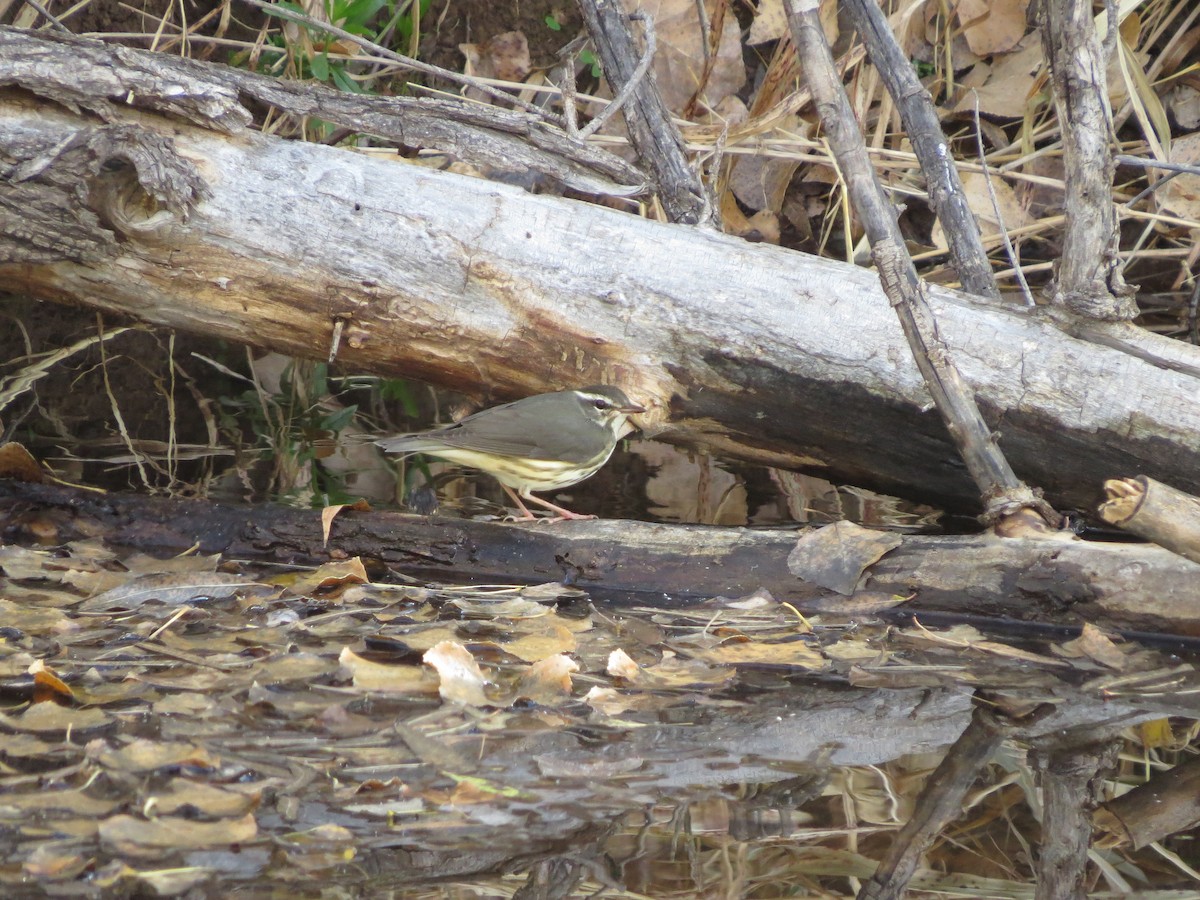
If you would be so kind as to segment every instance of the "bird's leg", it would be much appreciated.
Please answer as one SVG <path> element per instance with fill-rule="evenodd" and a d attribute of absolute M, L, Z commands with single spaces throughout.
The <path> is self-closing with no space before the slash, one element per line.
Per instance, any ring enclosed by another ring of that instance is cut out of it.
<path fill-rule="evenodd" d="M 528 493 L 526 493 L 524 498 L 543 506 L 557 514 L 556 517 L 545 520 L 548 523 L 565 520 L 579 520 L 596 519 L 598 516 L 591 514 L 578 514 L 556 505 L 548 501 Z"/>
<path fill-rule="evenodd" d="M 521 498 L 515 491 L 501 482 L 501 486 L 521 511 L 522 515 L 518 517 L 514 517 L 513 521 L 536 521 L 537 517 L 526 507 Z M 531 497 L 530 499 L 536 499 Z"/>

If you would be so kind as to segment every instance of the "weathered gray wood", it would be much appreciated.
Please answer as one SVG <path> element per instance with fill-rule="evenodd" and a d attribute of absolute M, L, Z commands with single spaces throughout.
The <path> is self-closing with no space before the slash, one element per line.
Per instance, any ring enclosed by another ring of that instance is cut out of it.
<path fill-rule="evenodd" d="M 110 103 L 110 127 L 19 91 L 0 96 L 0 154 L 16 163 L 0 174 L 0 284 L 44 298 L 84 303 L 154 322 L 321 359 L 329 353 L 335 322 L 344 324 L 337 357 L 343 369 L 422 378 L 499 400 L 560 386 L 614 381 L 653 409 L 645 421 L 655 436 L 769 464 L 803 468 L 860 484 L 973 509 L 976 493 L 945 434 L 872 271 L 697 229 L 659 224 L 600 207 L 336 149 L 240 132 L 234 136 Z M 929 294 L 941 331 L 1017 473 L 1062 505 L 1091 505 L 1109 476 L 1140 473 L 1200 493 L 1200 352 L 1121 324 L 1096 324 L 1073 338 L 1034 313 L 974 303 L 959 293 L 933 288 Z M 146 169 L 138 189 L 111 150 L 116 125 L 176 154 L 164 170 L 181 185 L 198 175 L 202 200 L 173 195 Z M 45 58 L 37 78 L 67 84 L 73 78 L 70 58 Z M 152 216 L 144 203 L 147 186 L 163 197 Z M 110 59 L 118 73 L 130 51 Z M 160 76 L 164 97 L 173 86 Z"/>
<path fill-rule="evenodd" d="M 191 500 L 95 494 L 45 485 L 0 481 L 0 525 L 13 541 L 21 540 L 24 509 L 58 510 L 66 529 L 78 527 L 81 534 L 103 533 L 108 541 L 165 557 L 192 548 L 240 559 L 310 564 L 326 560 L 331 551 L 380 560 L 395 570 L 426 579 L 533 583 L 568 581 L 598 596 L 627 604 L 684 604 L 717 596 L 738 597 L 760 589 L 805 609 L 852 615 L 859 603 L 801 580 L 789 570 L 788 557 L 799 536 L 794 532 L 667 525 L 624 521 L 591 521 L 520 526 L 379 512 L 345 511 L 334 520 L 329 543 L 324 543 L 319 513 L 263 504 L 248 516 L 246 508 Z M 869 569 L 860 589 L 907 598 L 902 611 L 920 615 L 934 612 L 1062 625 L 1089 623 L 1110 628 L 1200 637 L 1200 565 L 1152 545 L 1092 543 L 1066 538 L 909 537 Z M 67 529 L 57 537 L 64 542 L 76 536 Z"/>

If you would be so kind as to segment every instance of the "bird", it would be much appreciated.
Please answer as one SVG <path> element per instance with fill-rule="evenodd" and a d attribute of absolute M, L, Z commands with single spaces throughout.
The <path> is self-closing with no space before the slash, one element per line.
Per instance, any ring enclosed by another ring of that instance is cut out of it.
<path fill-rule="evenodd" d="M 572 512 L 530 493 L 569 487 L 591 476 L 606 463 L 618 442 L 638 427 L 628 417 L 647 411 L 615 386 L 595 385 L 578 389 L 544 393 L 480 411 L 452 425 L 424 432 L 396 435 L 374 441 L 387 453 L 423 453 L 484 471 L 497 479 L 522 513 L 514 521 L 538 520 L 522 500 L 539 504 L 556 514 L 546 522 L 597 518 Z"/>

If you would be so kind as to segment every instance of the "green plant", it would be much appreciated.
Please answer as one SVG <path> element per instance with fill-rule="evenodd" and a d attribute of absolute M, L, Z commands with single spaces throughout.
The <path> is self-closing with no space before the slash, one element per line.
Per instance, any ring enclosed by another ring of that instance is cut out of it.
<path fill-rule="evenodd" d="M 593 77 L 599 79 L 602 75 L 602 70 L 598 59 L 593 51 L 589 50 L 585 50 L 580 53 L 579 59 L 583 63 L 591 67 L 591 73 Z"/>
<path fill-rule="evenodd" d="M 327 365 L 291 360 L 278 371 L 277 386 L 268 386 L 277 379 L 266 372 L 257 371 L 258 361 L 251 366 L 254 372 L 247 389 L 236 395 L 220 397 L 219 426 L 235 446 L 243 473 L 256 472 L 255 487 L 272 496 L 321 506 L 350 497 L 340 476 L 330 472 L 316 462 L 331 453 L 338 434 L 352 422 L 358 410 L 357 404 L 341 405 L 331 393 Z"/>
<path fill-rule="evenodd" d="M 384 46 L 393 46 L 400 52 L 415 55 L 419 45 L 420 23 L 431 7 L 431 0 L 327 0 L 327 16 L 330 23 L 348 32 Z M 310 78 L 333 85 L 346 92 L 367 93 L 374 91 L 374 75 L 354 74 L 354 58 L 340 59 L 337 54 L 349 51 L 334 38 L 317 27 L 291 24 L 268 37 L 269 44 L 285 51 L 290 74 L 299 79 Z M 292 0 L 279 0 L 278 9 L 304 14 L 304 10 Z M 279 64 L 273 59 L 270 64 L 259 64 L 278 75 Z M 288 21 L 278 10 L 267 10 L 267 14 Z"/>

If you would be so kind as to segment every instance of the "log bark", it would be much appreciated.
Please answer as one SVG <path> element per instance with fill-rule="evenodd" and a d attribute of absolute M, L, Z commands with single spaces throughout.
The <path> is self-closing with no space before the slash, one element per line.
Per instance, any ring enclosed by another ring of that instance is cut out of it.
<path fill-rule="evenodd" d="M 499 400 L 568 385 L 615 381 L 653 409 L 644 421 L 651 436 L 763 463 L 801 469 L 959 509 L 978 510 L 974 489 L 944 432 L 872 271 L 696 229 L 658 224 L 596 206 L 322 146 L 290 142 L 231 128 L 239 95 L 218 92 L 228 69 L 187 62 L 187 79 L 168 77 L 174 60 L 84 42 L 94 56 L 108 52 L 109 94 L 81 101 L 77 38 L 52 41 L 0 28 L 0 84 L 25 86 L 0 97 L 0 285 L 46 299 L 79 303 L 161 324 L 323 360 L 339 327 L 338 359 L 344 370 L 419 378 Z M 1061 506 L 1092 506 L 1105 478 L 1133 471 L 1200 493 L 1200 351 L 1121 324 L 1096 323 L 1069 336 L 1037 313 L 976 303 L 959 293 L 930 288 L 939 327 L 1016 471 Z M 221 96 L 220 123 L 197 125 L 207 91 Z M 36 68 L 22 68 L 13 42 L 41 42 Z"/>
<path fill-rule="evenodd" d="M 171 556 L 191 548 L 239 559 L 313 565 L 338 555 L 377 559 L 393 571 L 429 580 L 514 583 L 568 582 L 599 599 L 626 604 L 686 604 L 718 596 L 739 597 L 760 589 L 804 609 L 852 615 L 864 608 L 861 597 L 844 597 L 798 578 L 787 561 L 797 542 L 797 533 L 614 521 L 592 521 L 524 526 L 378 512 L 342 511 L 334 521 L 327 545 L 323 539 L 320 513 L 266 504 L 254 508 L 132 495 L 103 495 L 81 490 L 0 480 L 0 531 L 6 541 L 59 543 L 101 533 L 111 545 L 136 547 L 151 555 Z M 938 613 L 1034 632 L 1046 625 L 1078 625 L 1085 622 L 1142 635 L 1159 631 L 1183 643 L 1200 632 L 1200 566 L 1153 545 L 1090 543 L 1069 538 L 909 537 L 865 572 L 858 589 L 875 597 L 906 597 L 898 612 L 921 616 Z"/>
<path fill-rule="evenodd" d="M 1136 850 L 1165 839 L 1173 834 L 1193 829 L 1200 823 L 1200 758 L 1190 756 L 1166 772 L 1157 773 L 1148 781 L 1103 805 L 1095 814 L 1096 827 L 1102 833 L 1101 844 L 1105 847 L 1131 847 Z"/>

